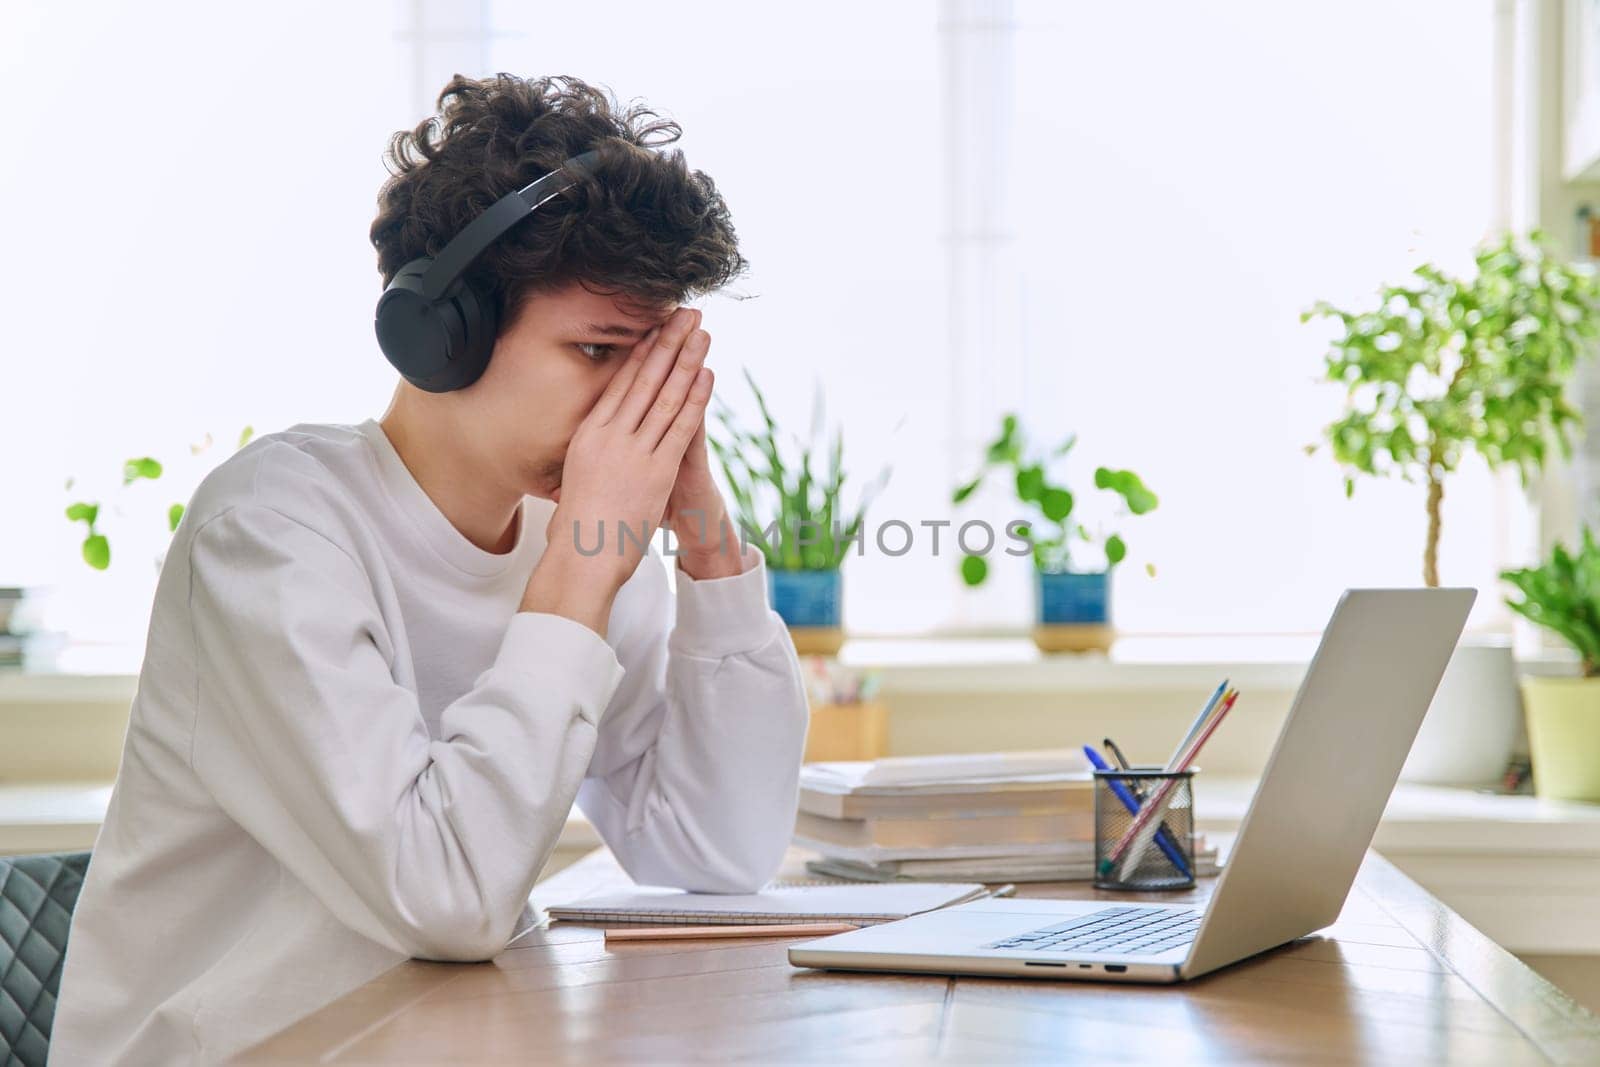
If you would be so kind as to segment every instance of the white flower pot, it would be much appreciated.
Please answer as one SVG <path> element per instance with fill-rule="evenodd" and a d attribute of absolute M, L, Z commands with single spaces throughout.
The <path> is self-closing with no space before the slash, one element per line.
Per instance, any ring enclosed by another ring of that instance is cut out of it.
<path fill-rule="evenodd" d="M 1515 662 L 1508 641 L 1489 638 L 1464 638 L 1451 658 L 1399 778 L 1403 781 L 1421 784 L 1487 786 L 1500 782 L 1521 724 L 1522 706 Z"/>

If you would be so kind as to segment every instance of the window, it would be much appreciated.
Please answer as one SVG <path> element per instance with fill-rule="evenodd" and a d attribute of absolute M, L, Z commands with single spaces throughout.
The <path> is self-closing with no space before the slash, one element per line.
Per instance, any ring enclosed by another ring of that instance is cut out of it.
<path fill-rule="evenodd" d="M 1201 5 L 1058 4 L 1024 0 L 1017 5 L 1015 112 L 1008 197 L 1016 243 L 1020 397 L 1026 420 L 1057 435 L 1076 429 L 1085 460 L 1135 468 L 1161 496 L 1160 510 L 1128 526 L 1130 547 L 1159 566 L 1156 581 L 1129 567 L 1116 585 L 1118 627 L 1134 631 L 1316 632 L 1346 586 L 1419 584 L 1425 525 L 1423 487 L 1366 481 L 1345 501 L 1339 471 L 1326 450 L 1309 458 L 1301 450 L 1336 413 L 1340 392 L 1318 381 L 1325 334 L 1297 317 L 1318 298 L 1364 307 L 1381 282 L 1400 279 L 1425 258 L 1465 272 L 1492 216 L 1491 4 L 1485 0 L 1291 4 L 1253 0 Z M 1475 626 L 1507 615 L 1491 591 L 1505 552 L 1516 484 L 1471 465 L 1445 485 L 1441 581 L 1480 587 Z"/>
<path fill-rule="evenodd" d="M 415 122 L 402 8 L 391 4 L 327 5 L 298 0 L 266 5 L 218 5 L 192 1 L 157 5 L 28 3 L 0 8 L 0 96 L 11 102 L 10 150 L 0 154 L 0 201 L 6 202 L 10 245 L 0 276 L 13 308 L 3 349 L 5 520 L 0 526 L 0 584 L 53 586 L 47 623 L 90 641 L 137 642 L 144 638 L 169 501 L 186 501 L 201 474 L 229 451 L 246 424 L 261 434 L 303 421 L 354 421 L 382 411 L 394 381 L 372 339 L 371 312 L 380 282 L 366 232 L 384 173 L 380 157 L 388 132 Z M 109 571 L 92 573 L 77 555 L 83 531 L 62 517 L 68 501 L 99 499 L 113 557 Z M 171 465 L 160 481 L 119 488 L 122 461 L 146 454 Z M 192 458 L 188 447 L 210 432 L 212 451 Z"/>
<path fill-rule="evenodd" d="M 985 590 L 962 589 L 950 532 L 923 523 L 1017 517 L 1005 494 L 988 494 L 956 513 L 947 503 L 1005 410 L 1017 410 L 1037 440 L 1080 434 L 1076 459 L 1138 470 L 1163 499 L 1160 510 L 1126 529 L 1134 560 L 1115 583 L 1118 626 L 1133 633 L 1315 631 L 1345 585 L 1416 583 L 1422 546 L 1421 488 L 1368 482 L 1347 502 L 1331 459 L 1302 455 L 1339 400 L 1316 381 L 1322 341 L 1297 315 L 1317 297 L 1354 304 L 1425 257 L 1462 267 L 1490 218 L 1490 0 L 1305 5 L 1237 0 L 1215 5 L 849 3 L 829 0 L 784 9 L 725 0 L 684 7 L 655 4 L 316 5 L 295 1 L 258 7 L 8 5 L 0 20 L 0 84 L 20 125 L 0 165 L 0 193 L 16 210 L 2 282 L 20 307 L 4 358 L 7 523 L 0 524 L 0 584 L 55 584 L 56 622 L 81 637 L 135 641 L 144 632 L 167 499 L 181 500 L 248 423 L 260 434 L 305 421 L 355 421 L 382 413 L 394 381 L 371 336 L 378 277 L 367 237 L 387 134 L 419 121 L 450 72 L 573 73 L 680 120 L 689 164 L 713 175 L 730 206 L 753 273 L 703 302 L 721 394 L 743 413 L 753 411 L 739 368 L 750 367 L 789 427 L 805 432 L 817 383 L 846 435 L 846 464 L 858 484 L 892 461 L 895 474 L 868 527 L 899 518 L 915 530 L 913 550 L 890 557 L 871 539 L 845 570 L 847 625 L 866 634 L 1023 628 L 1030 614 L 1027 562 L 999 556 Z M 1442 571 L 1449 583 L 1490 586 L 1521 505 L 1505 481 L 1468 469 L 1447 485 Z M 62 487 L 114 502 L 121 461 L 141 453 L 181 460 L 169 477 L 129 488 L 106 575 L 82 566 Z M 187 463 L 188 445 L 210 432 L 214 451 Z M 1495 618 L 1496 598 L 1483 596 L 1476 624 Z"/>

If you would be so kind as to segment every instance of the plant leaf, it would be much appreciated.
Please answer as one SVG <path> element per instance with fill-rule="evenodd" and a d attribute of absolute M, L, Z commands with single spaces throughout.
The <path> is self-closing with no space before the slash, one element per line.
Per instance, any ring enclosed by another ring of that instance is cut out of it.
<path fill-rule="evenodd" d="M 1059 488 L 1051 488 L 1044 492 L 1039 502 L 1044 515 L 1053 522 L 1059 523 L 1065 520 L 1072 510 L 1074 502 L 1072 494 L 1067 490 Z"/>
<path fill-rule="evenodd" d="M 1155 495 L 1147 488 L 1132 470 L 1113 470 L 1102 467 L 1096 469 L 1094 477 L 1096 486 L 1103 489 L 1108 489 L 1120 495 L 1131 512 L 1136 515 L 1146 514 L 1157 507 L 1158 501 Z"/>
<path fill-rule="evenodd" d="M 983 480 L 981 476 L 957 488 L 952 495 L 952 504 L 960 504 L 966 501 L 980 486 Z"/>
<path fill-rule="evenodd" d="M 104 535 L 95 534 L 86 538 L 82 546 L 82 555 L 88 565 L 98 570 L 106 570 L 110 561 L 110 551 L 108 541 Z"/>
<path fill-rule="evenodd" d="M 1015 478 L 1016 493 L 1019 500 L 1028 503 L 1040 501 L 1045 491 L 1045 474 L 1041 465 L 1034 464 L 1017 470 Z"/>
<path fill-rule="evenodd" d="M 123 484 L 128 485 L 141 478 L 154 480 L 160 477 L 163 471 L 162 465 L 156 460 L 150 457 L 143 457 L 129 460 L 124 464 L 123 479 Z"/>
<path fill-rule="evenodd" d="M 1017 434 L 1018 420 L 1016 415 L 1007 413 L 1002 420 L 1001 435 L 987 447 L 986 458 L 989 463 L 1014 463 L 1020 460 L 1022 446 Z"/>

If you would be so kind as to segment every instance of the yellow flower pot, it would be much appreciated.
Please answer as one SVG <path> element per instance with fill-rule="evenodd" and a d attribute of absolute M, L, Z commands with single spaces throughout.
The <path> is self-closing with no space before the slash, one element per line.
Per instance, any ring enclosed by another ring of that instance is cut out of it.
<path fill-rule="evenodd" d="M 844 631 L 838 627 L 812 626 L 791 626 L 787 627 L 798 655 L 803 656 L 817 655 L 830 656 L 836 654 L 842 647 L 844 640 Z"/>
<path fill-rule="evenodd" d="M 1529 677 L 1522 680 L 1536 794 L 1551 799 L 1600 802 L 1600 678 Z"/>
<path fill-rule="evenodd" d="M 888 707 L 877 701 L 866 702 L 817 704 L 812 706 L 804 756 L 805 762 L 832 761 L 874 760 L 888 754 Z"/>

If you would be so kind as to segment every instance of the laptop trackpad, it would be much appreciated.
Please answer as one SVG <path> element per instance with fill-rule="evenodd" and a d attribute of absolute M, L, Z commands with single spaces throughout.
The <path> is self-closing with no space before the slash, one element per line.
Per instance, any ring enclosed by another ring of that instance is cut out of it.
<path fill-rule="evenodd" d="M 1044 926 L 1105 910 L 1114 905 L 1103 902 L 991 899 L 945 908 L 808 942 L 806 949 L 871 952 L 941 951 L 945 953 L 969 951 L 987 943 Z"/>

